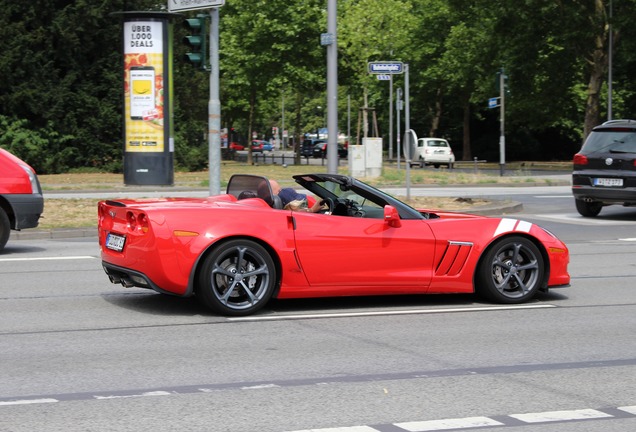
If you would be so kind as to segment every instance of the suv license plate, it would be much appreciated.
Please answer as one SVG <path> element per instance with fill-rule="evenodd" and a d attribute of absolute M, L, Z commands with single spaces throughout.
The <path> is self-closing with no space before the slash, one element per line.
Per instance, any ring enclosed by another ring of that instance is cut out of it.
<path fill-rule="evenodd" d="M 120 252 L 123 250 L 126 238 L 123 236 L 116 235 L 111 233 L 110 232 L 107 236 L 106 243 L 106 247 L 109 249 Z"/>
<path fill-rule="evenodd" d="M 595 178 L 593 182 L 594 186 L 618 187 L 622 187 L 623 185 L 623 179 L 621 178 Z"/>

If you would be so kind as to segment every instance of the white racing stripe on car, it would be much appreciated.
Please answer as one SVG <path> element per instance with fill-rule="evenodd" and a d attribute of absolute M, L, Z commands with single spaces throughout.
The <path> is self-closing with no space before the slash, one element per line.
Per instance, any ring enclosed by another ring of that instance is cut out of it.
<path fill-rule="evenodd" d="M 516 219 L 502 218 L 493 236 L 496 237 L 504 233 L 513 231 L 517 231 L 524 232 L 528 233 L 532 227 L 532 223 L 524 221 L 520 221 Z"/>
<path fill-rule="evenodd" d="M 474 312 L 497 311 L 523 309 L 533 309 L 556 308 L 556 305 L 546 304 L 538 304 L 534 305 L 499 306 L 485 307 L 448 308 L 434 309 L 415 309 L 395 311 L 350 312 L 314 314 L 282 315 L 235 317 L 231 317 L 225 318 L 229 321 L 263 321 L 286 320 L 311 319 L 322 318 L 343 318 L 356 317 L 379 316 L 405 315 L 424 314 L 448 313 L 465 312 Z"/>
<path fill-rule="evenodd" d="M 98 258 L 94 256 L 63 256 L 61 257 L 48 257 L 16 258 L 0 258 L 0 262 L 16 262 L 25 261 L 23 262 L 30 261 L 43 261 L 66 260 L 82 260 L 86 259 L 93 260 Z"/>

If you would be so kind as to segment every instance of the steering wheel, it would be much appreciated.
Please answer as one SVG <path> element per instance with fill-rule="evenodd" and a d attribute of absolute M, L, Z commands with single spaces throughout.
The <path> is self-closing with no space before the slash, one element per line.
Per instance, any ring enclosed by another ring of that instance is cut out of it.
<path fill-rule="evenodd" d="M 327 197 L 320 202 L 321 206 L 326 204 L 328 208 L 327 209 L 325 212 L 325 214 L 332 214 L 334 209 L 335 209 L 335 203 L 333 199 L 329 197 Z"/>

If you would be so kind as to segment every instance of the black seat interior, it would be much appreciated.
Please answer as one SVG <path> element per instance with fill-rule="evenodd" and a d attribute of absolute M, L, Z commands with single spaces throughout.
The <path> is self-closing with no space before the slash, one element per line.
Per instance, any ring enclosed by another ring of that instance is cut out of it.
<path fill-rule="evenodd" d="M 236 174 L 231 177 L 227 187 L 226 193 L 235 196 L 238 200 L 243 199 L 257 197 L 263 199 L 271 207 L 275 209 L 282 209 L 283 207 L 282 202 L 279 196 L 273 194 L 269 180 L 266 177 L 260 176 L 240 174 Z"/>

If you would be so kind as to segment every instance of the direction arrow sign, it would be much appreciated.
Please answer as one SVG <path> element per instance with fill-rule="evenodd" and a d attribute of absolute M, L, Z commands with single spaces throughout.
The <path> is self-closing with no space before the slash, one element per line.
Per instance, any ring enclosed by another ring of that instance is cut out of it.
<path fill-rule="evenodd" d="M 403 73 L 403 62 L 388 62 L 369 62 L 368 65 L 369 73 L 374 74 L 399 74 Z"/>
<path fill-rule="evenodd" d="M 223 6 L 225 4 L 225 0 L 168 0 L 168 8 L 170 12 L 181 11 L 186 11 L 193 10 L 204 9 Z"/>

